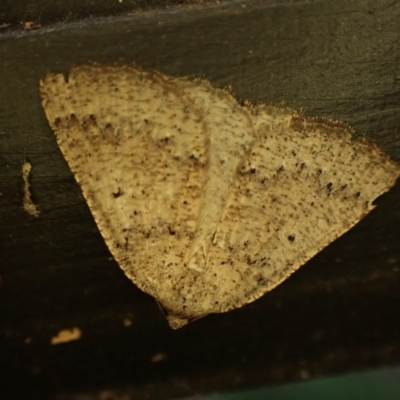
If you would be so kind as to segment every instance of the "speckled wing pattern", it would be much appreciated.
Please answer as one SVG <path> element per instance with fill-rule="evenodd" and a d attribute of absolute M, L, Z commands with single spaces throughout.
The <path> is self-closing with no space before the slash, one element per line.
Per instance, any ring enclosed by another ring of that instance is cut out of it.
<path fill-rule="evenodd" d="M 373 145 L 363 141 L 353 141 L 351 129 L 339 123 L 324 119 L 309 119 L 289 109 L 262 105 L 239 104 L 228 91 L 213 88 L 207 81 L 168 77 L 158 72 L 143 70 L 135 66 L 112 66 L 90 65 L 73 67 L 67 79 L 61 74 L 48 74 L 40 86 L 43 107 L 61 150 L 77 180 L 106 244 L 124 272 L 138 287 L 155 298 L 165 311 L 171 328 L 178 328 L 193 320 L 209 314 L 228 311 L 253 301 L 275 287 L 324 247 L 348 230 L 373 209 L 372 201 L 393 186 L 400 172 L 399 167 Z"/>

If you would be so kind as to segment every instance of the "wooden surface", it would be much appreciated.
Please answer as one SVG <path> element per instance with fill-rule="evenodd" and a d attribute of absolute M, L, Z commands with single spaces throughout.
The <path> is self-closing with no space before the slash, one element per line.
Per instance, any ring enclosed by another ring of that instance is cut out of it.
<path fill-rule="evenodd" d="M 0 2 L 0 30 L 3 25 L 12 30 L 23 29 L 26 22 L 32 22 L 44 26 L 51 24 L 56 24 L 85 19 L 90 19 L 98 17 L 106 17 L 119 15 L 123 13 L 139 13 L 147 10 L 164 10 L 173 7 L 184 7 L 216 3 L 216 0 L 94 0 L 17 0 L 7 1 L 5 0 Z"/>
<path fill-rule="evenodd" d="M 400 184 L 377 201 L 378 208 L 358 225 L 310 261 L 282 285 L 253 304 L 233 312 L 204 318 L 179 331 L 171 331 L 154 301 L 131 284 L 108 253 L 78 187 L 59 150 L 41 108 L 37 84 L 47 71 L 68 71 L 71 65 L 94 61 L 106 63 L 131 62 L 178 76 L 204 77 L 220 87 L 231 85 L 239 98 L 268 102 L 284 101 L 293 108 L 303 108 L 307 115 L 323 115 L 352 124 L 359 134 L 376 143 L 395 160 L 400 162 L 400 3 L 385 0 L 373 2 L 340 0 L 307 2 L 247 1 L 174 8 L 46 26 L 30 31 L 1 29 L 0 36 L 0 387 L 7 398 L 70 399 L 80 393 L 91 399 L 120 391 L 132 399 L 162 399 L 254 387 L 396 363 L 400 362 Z M 32 163 L 31 183 L 33 198 L 42 211 L 38 219 L 27 215 L 22 206 L 24 184 L 21 169 L 26 158 Z M 61 329 L 80 327 L 82 339 L 65 344 L 51 345 L 50 341 Z"/>

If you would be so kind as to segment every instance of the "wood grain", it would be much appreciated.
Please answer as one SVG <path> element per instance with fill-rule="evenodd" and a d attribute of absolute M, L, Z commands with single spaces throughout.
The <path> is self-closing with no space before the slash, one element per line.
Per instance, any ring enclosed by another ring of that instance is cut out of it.
<path fill-rule="evenodd" d="M 68 392 L 94 395 L 105 389 L 121 390 L 136 399 L 160 399 L 275 384 L 298 379 L 306 372 L 312 377 L 389 364 L 400 361 L 399 321 L 400 221 L 400 185 L 378 200 L 379 207 L 356 227 L 322 252 L 278 288 L 252 305 L 225 315 L 210 317 L 177 332 L 170 331 L 153 300 L 134 287 L 124 276 L 107 251 L 78 187 L 59 150 L 40 104 L 38 83 L 48 71 L 65 73 L 73 65 L 94 61 L 104 63 L 137 63 L 146 68 L 154 68 L 170 75 L 206 78 L 219 88 L 230 85 L 240 98 L 269 103 L 283 101 L 292 108 L 302 108 L 307 115 L 318 115 L 341 120 L 353 126 L 359 135 L 367 137 L 396 161 L 400 162 L 400 50 L 398 44 L 400 32 L 400 5 L 391 1 L 370 2 L 341 0 L 290 4 L 270 1 L 230 2 L 193 9 L 184 7 L 42 27 L 33 31 L 1 31 L 0 46 L 0 277 L 1 388 L 19 398 L 67 398 Z M 20 168 L 27 159 L 32 165 L 30 176 L 32 199 L 42 212 L 38 218 L 30 217 L 23 209 L 24 183 Z M 59 331 L 76 327 L 82 331 L 82 339 L 52 347 L 50 341 Z"/>

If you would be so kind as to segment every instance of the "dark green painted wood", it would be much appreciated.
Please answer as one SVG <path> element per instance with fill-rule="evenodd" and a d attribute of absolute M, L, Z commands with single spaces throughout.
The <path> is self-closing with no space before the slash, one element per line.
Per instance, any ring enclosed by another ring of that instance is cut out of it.
<path fill-rule="evenodd" d="M 307 375 L 312 377 L 400 362 L 400 295 L 399 291 L 400 257 L 400 185 L 377 201 L 379 207 L 357 226 L 322 252 L 282 285 L 258 301 L 240 310 L 200 320 L 179 331 L 171 331 L 154 301 L 129 282 L 111 258 L 74 180 L 56 144 L 41 107 L 37 82 L 49 71 L 68 71 L 71 65 L 93 61 L 107 63 L 132 62 L 170 74 L 206 78 L 218 86 L 231 85 L 238 98 L 269 102 L 282 101 L 311 115 L 323 115 L 349 123 L 363 136 L 376 143 L 393 158 L 400 162 L 400 4 L 392 1 L 338 1 L 309 2 L 249 1 L 205 5 L 201 7 L 179 7 L 44 27 L 30 32 L 10 30 L 0 31 L 0 305 L 0 386 L 9 398 L 68 398 L 61 394 L 82 393 L 95 394 L 104 389 L 121 390 L 136 399 L 161 399 L 286 382 Z M 32 193 L 42 212 L 39 218 L 30 217 L 22 208 L 23 185 L 21 166 L 26 157 L 32 164 Z M 84 334 L 79 341 L 57 346 L 50 346 L 50 340 L 60 329 L 79 326 Z M 155 364 L 151 358 L 161 352 L 166 359 Z M 134 323 L 125 328 L 123 320 L 129 316 Z"/>
<path fill-rule="evenodd" d="M 188 7 L 217 2 L 214 0 L 95 0 L 28 0 L 3 0 L 0 4 L 0 29 L 6 27 L 9 29 L 24 29 L 26 22 L 32 22 L 36 25 L 46 26 L 52 23 L 64 23 L 68 21 L 114 16 L 124 13 L 130 13 L 141 12 L 145 10 L 163 10 L 173 7 Z"/>

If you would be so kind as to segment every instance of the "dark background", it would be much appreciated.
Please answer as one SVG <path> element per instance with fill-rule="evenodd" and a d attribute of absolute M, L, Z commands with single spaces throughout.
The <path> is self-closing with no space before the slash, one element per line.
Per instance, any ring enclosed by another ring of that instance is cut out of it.
<path fill-rule="evenodd" d="M 4 398 L 71 398 L 79 393 L 101 399 L 107 389 L 133 399 L 162 399 L 277 384 L 303 378 L 329 375 L 400 363 L 400 184 L 377 201 L 378 207 L 367 218 L 319 254 L 275 290 L 254 303 L 230 313 L 206 317 L 178 331 L 171 331 L 153 299 L 139 291 L 123 274 L 105 246 L 78 187 L 57 146 L 42 110 L 37 85 L 48 71 L 67 72 L 71 65 L 94 61 L 106 63 L 134 63 L 177 76 L 204 77 L 220 88 L 230 84 L 239 98 L 267 102 L 284 101 L 289 107 L 302 108 L 307 115 L 322 115 L 351 124 L 360 136 L 371 140 L 400 163 L 400 3 L 396 1 L 232 1 L 228 2 L 130 1 L 3 1 L 0 5 L 0 386 Z M 33 198 L 42 211 L 38 218 L 31 217 L 22 209 L 23 185 L 21 166 L 27 158 L 33 166 L 31 178 Z M 49 342 L 61 329 L 80 327 L 82 339 L 54 346 Z M 26 21 L 41 25 L 35 30 L 24 29 Z"/>

